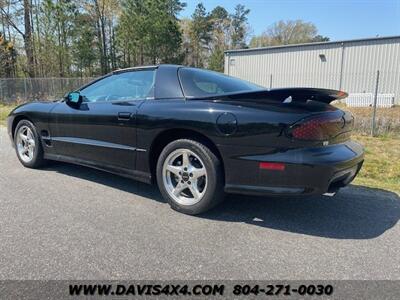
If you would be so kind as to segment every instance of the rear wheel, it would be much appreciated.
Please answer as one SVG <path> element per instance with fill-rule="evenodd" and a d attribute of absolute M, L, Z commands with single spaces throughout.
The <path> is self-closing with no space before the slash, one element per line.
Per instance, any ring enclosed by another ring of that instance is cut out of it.
<path fill-rule="evenodd" d="M 37 168 L 43 165 L 45 161 L 43 157 L 43 149 L 41 144 L 34 124 L 27 120 L 21 120 L 17 125 L 14 136 L 14 140 L 17 156 L 21 163 L 26 167 L 33 168 Z"/>
<path fill-rule="evenodd" d="M 160 155 L 157 165 L 157 181 L 161 192 L 168 201 L 171 207 L 176 210 L 188 214 L 198 214 L 208 210 L 220 202 L 223 198 L 223 174 L 221 164 L 218 158 L 204 145 L 196 141 L 185 139 L 181 139 L 170 143 L 164 149 Z"/>

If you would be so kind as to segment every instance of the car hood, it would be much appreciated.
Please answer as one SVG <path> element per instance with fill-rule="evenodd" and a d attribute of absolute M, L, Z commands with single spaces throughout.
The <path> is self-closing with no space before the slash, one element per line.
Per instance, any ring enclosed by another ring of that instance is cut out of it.
<path fill-rule="evenodd" d="M 30 102 L 19 105 L 10 112 L 10 115 L 17 115 L 15 114 L 34 112 L 46 113 L 50 112 L 53 107 L 57 104 L 57 102 L 41 101 L 33 101 L 35 102 Z"/>

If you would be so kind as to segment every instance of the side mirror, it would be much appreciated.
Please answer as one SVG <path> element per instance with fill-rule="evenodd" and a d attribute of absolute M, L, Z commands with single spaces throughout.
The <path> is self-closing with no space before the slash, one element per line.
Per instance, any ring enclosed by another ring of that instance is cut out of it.
<path fill-rule="evenodd" d="M 82 102 L 82 97 L 79 92 L 72 92 L 68 94 L 66 98 L 66 103 L 74 107 L 79 107 Z"/>

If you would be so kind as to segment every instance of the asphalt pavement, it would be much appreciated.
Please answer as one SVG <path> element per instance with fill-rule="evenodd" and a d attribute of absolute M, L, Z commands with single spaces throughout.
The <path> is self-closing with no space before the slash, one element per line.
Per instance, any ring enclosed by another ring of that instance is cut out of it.
<path fill-rule="evenodd" d="M 36 170 L 24 168 L 19 162 L 3 127 L 0 131 L 0 279 L 230 279 L 400 279 L 400 196 L 388 191 L 359 186 L 351 186 L 342 190 L 334 197 L 312 197 L 305 199 L 292 199 L 239 196 L 228 196 L 225 202 L 202 216 L 189 216 L 174 212 L 162 198 L 157 188 L 118 176 L 78 166 L 54 162 L 44 169 Z"/>

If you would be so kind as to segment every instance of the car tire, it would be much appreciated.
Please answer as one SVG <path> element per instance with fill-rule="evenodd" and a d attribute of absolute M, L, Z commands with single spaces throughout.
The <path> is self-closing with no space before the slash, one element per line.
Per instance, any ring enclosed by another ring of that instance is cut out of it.
<path fill-rule="evenodd" d="M 200 142 L 188 139 L 179 139 L 168 144 L 162 151 L 158 159 L 157 166 L 157 180 L 158 186 L 163 196 L 174 210 L 190 215 L 194 215 L 202 213 L 210 209 L 223 200 L 224 196 L 223 188 L 224 178 L 222 166 L 220 160 L 210 149 Z"/>
<path fill-rule="evenodd" d="M 39 168 L 45 164 L 44 154 L 41 142 L 38 134 L 36 128 L 33 123 L 28 120 L 24 119 L 17 124 L 14 135 L 14 143 L 17 156 L 19 160 L 25 167 L 32 168 Z"/>

